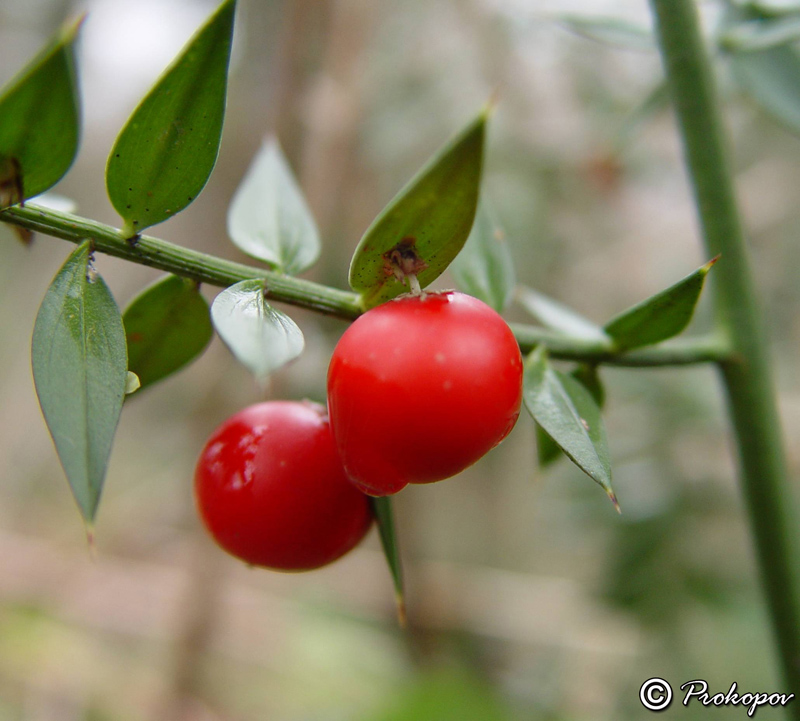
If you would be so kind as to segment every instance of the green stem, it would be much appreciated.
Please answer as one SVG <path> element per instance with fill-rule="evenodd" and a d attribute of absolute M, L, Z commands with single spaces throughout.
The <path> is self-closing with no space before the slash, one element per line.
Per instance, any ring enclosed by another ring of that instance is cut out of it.
<path fill-rule="evenodd" d="M 120 231 L 110 226 L 69 214 L 53 211 L 30 203 L 23 207 L 14 207 L 0 212 L 0 220 L 34 231 L 76 243 L 91 238 L 96 250 L 123 259 L 156 268 L 201 282 L 222 287 L 226 287 L 243 280 L 263 277 L 266 281 L 266 297 L 278 301 L 347 319 L 354 319 L 362 312 L 358 296 L 353 293 L 336 289 L 261 268 L 237 263 L 199 252 L 153 237 L 142 235 L 133 243 L 128 241 Z"/>
<path fill-rule="evenodd" d="M 539 345 L 546 345 L 550 357 L 565 360 L 571 360 L 589 363 L 631 367 L 677 366 L 728 361 L 733 357 L 726 345 L 719 337 L 712 335 L 673 340 L 648 348 L 621 353 L 615 349 L 611 340 L 605 341 L 588 340 L 572 337 L 535 327 L 516 323 L 509 323 L 522 351 L 528 353 Z"/>
<path fill-rule="evenodd" d="M 720 364 L 738 446 L 742 483 L 753 532 L 761 575 L 766 592 L 788 692 L 800 693 L 800 555 L 795 534 L 798 520 L 787 470 L 766 347 L 765 334 L 752 280 L 749 260 L 727 158 L 727 143 L 717 103 L 711 67 L 703 41 L 694 0 L 651 0 L 662 54 L 683 139 L 685 158 L 690 174 L 707 250 L 710 255 L 723 254 L 714 276 L 715 297 L 720 325 L 730 340 L 730 346 L 742 362 Z M 800 703 L 790 707 L 795 718 L 800 718 Z"/>
<path fill-rule="evenodd" d="M 0 221 L 76 243 L 91 238 L 97 251 L 213 285 L 225 287 L 246 279 L 262 278 L 266 280 L 268 298 L 349 320 L 355 319 L 362 311 L 358 294 L 295 278 L 254 266 L 237 263 L 199 252 L 149 236 L 142 236 L 132 245 L 118 229 L 88 219 L 43 208 L 30 203 L 23 208 L 15 207 L 0 211 Z M 543 329 L 521 324 L 511 324 L 523 352 L 528 352 L 538 345 L 545 344 L 554 358 L 604 364 L 637 367 L 684 365 L 722 361 L 732 358 L 727 348 L 716 338 L 699 338 L 668 342 L 652 348 L 624 353 L 615 350 L 611 342 L 588 341 L 557 334 Z"/>

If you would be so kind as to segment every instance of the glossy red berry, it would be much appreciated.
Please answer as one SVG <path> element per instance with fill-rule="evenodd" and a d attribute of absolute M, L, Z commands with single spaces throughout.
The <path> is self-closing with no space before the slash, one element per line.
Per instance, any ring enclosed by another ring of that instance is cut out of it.
<path fill-rule="evenodd" d="M 324 406 L 307 402 L 267 402 L 248 407 L 229 418 L 210 437 L 199 458 L 195 474 L 195 494 L 200 515 L 206 528 L 222 548 L 249 564 L 287 571 L 309 570 L 330 563 L 349 551 L 364 537 L 372 521 L 369 499 L 348 481 L 336 452 Z"/>
<path fill-rule="evenodd" d="M 348 476 L 363 492 L 377 496 L 393 494 L 409 483 L 426 483 L 449 478 L 475 462 L 508 434 L 518 418 L 522 395 L 522 359 L 515 337 L 501 316 L 483 302 L 464 294 L 452 291 L 397 298 L 364 313 L 347 329 L 334 350 L 328 373 L 328 406 L 335 441 Z"/>

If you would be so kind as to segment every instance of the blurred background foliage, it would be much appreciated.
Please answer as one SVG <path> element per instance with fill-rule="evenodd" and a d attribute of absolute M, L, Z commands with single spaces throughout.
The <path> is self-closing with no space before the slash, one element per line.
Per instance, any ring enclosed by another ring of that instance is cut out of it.
<path fill-rule="evenodd" d="M 41 237 L 27 249 L 0 228 L 0 720 L 129 721 L 159 720 L 479 721 L 636 719 L 649 717 L 637 700 L 640 683 L 655 675 L 679 684 L 701 677 L 715 690 L 780 691 L 716 377 L 712 369 L 602 370 L 608 393 L 606 416 L 621 517 L 593 483 L 564 461 L 544 471 L 537 469 L 533 423 L 524 416 L 509 440 L 455 480 L 403 490 L 395 502 L 407 575 L 408 631 L 397 629 L 390 581 L 374 531 L 364 546 L 330 568 L 302 576 L 248 569 L 219 552 L 198 528 L 191 488 L 194 460 L 208 433 L 229 414 L 264 397 L 324 399 L 326 362 L 345 324 L 289 308 L 308 339 L 304 356 L 274 377 L 266 395 L 216 338 L 199 362 L 125 404 L 97 526 L 98 558 L 90 559 L 80 521 L 38 408 L 30 372 L 29 337 L 40 298 L 72 246 Z M 610 16 L 648 27 L 645 0 L 240 0 L 226 123 L 220 159 L 202 198 L 153 234 L 205 251 L 244 261 L 225 235 L 225 209 L 267 131 L 276 131 L 309 199 L 324 238 L 323 258 L 308 277 L 345 288 L 349 257 L 372 218 L 435 149 L 496 91 L 500 100 L 490 131 L 484 186 L 505 226 L 519 279 L 600 322 L 668 285 L 704 262 L 673 123 L 664 103 L 648 102 L 662 79 L 658 55 L 644 43 L 623 49 L 572 33 L 558 19 L 563 12 Z M 56 191 L 75 200 L 81 215 L 118 225 L 103 188 L 104 160 L 121 125 L 163 68 L 214 6 L 206 0 L 0 0 L 0 83 L 21 68 L 65 17 L 89 10 L 79 49 L 86 128 L 78 161 Z M 735 150 L 737 178 L 773 341 L 786 439 L 800 437 L 800 380 L 796 372 L 800 321 L 800 206 L 793 197 L 800 180 L 800 142 L 739 94 L 723 69 L 720 79 Z M 97 264 L 122 307 L 158 273 L 101 256 Z M 664 716 L 707 718 L 703 707 L 674 705 Z M 692 329 L 709 327 L 709 303 L 705 298 Z M 793 476 L 799 478 L 800 446 L 789 442 Z M 717 718 L 742 717 L 735 707 L 707 712 Z M 719 7 L 709 1 L 702 5 L 711 29 Z"/>

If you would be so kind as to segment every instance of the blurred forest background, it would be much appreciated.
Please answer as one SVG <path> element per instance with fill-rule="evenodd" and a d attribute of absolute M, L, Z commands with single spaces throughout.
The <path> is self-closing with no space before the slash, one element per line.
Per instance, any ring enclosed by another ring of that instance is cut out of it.
<path fill-rule="evenodd" d="M 0 231 L 0 721 L 474 721 L 648 719 L 637 698 L 641 682 L 658 675 L 674 684 L 703 677 L 713 690 L 782 691 L 737 484 L 720 391 L 713 369 L 602 370 L 608 393 L 606 416 L 621 517 L 600 489 L 568 462 L 538 470 L 532 421 L 524 414 L 509 440 L 455 480 L 403 490 L 395 505 L 407 577 L 408 631 L 397 627 L 391 583 L 374 530 L 361 548 L 327 569 L 301 576 L 251 570 L 220 552 L 200 530 L 192 499 L 192 466 L 207 436 L 227 415 L 266 396 L 216 337 L 199 362 L 125 404 L 97 524 L 98 558 L 91 560 L 80 519 L 38 408 L 30 370 L 30 337 L 39 301 L 72 245 L 42 237 L 25 249 L 5 226 Z M 645 36 L 626 35 L 625 48 L 585 38 L 558 19 L 565 13 L 611 16 L 647 28 L 650 21 L 645 0 L 240 0 L 224 138 L 216 170 L 199 200 L 151 234 L 224 257 L 246 260 L 226 238 L 226 207 L 266 133 L 276 131 L 305 191 L 324 237 L 323 258 L 307 277 L 346 288 L 349 257 L 372 218 L 429 156 L 497 91 L 499 103 L 490 128 L 484 187 L 506 229 L 519 280 L 601 321 L 677 280 L 704 262 L 672 117 L 663 101 L 646 102 L 662 79 L 659 57 Z M 139 99 L 215 5 L 207 0 L 0 0 L 0 84 L 14 76 L 65 18 L 89 11 L 81 33 L 80 65 L 85 127 L 78 162 L 55 191 L 75 200 L 80 215 L 119 225 L 104 191 L 103 168 L 114 138 Z M 797 368 L 800 328 L 800 142 L 735 90 L 723 68 L 720 74 L 739 187 L 770 330 L 793 476 L 800 479 L 800 379 Z M 267 397 L 323 400 L 327 362 L 345 323 L 288 308 L 308 339 L 304 356 L 274 377 Z M 122 307 L 159 273 L 100 255 L 96 263 Z M 742 708 L 705 710 L 673 703 L 665 718 L 742 718 Z M 707 297 L 690 332 L 710 325 Z M 710 31 L 718 8 L 710 1 L 702 5 Z M 513 306 L 507 317 L 525 321 L 524 310 Z M 757 716 L 777 719 L 781 712 L 761 709 Z"/>

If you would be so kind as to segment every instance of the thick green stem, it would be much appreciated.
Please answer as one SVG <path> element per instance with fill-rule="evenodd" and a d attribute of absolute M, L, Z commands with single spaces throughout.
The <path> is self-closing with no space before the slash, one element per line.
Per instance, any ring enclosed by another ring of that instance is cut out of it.
<path fill-rule="evenodd" d="M 257 278 L 265 278 L 268 298 L 349 320 L 356 318 L 362 311 L 358 295 L 257 267 L 238 263 L 195 251 L 149 236 L 142 236 L 134 243 L 129 242 L 118 229 L 90 220 L 28 204 L 24 208 L 14 207 L 0 212 L 0 221 L 76 243 L 91 238 L 97 251 L 206 283 L 226 287 L 242 280 Z M 624 353 L 615 350 L 611 342 L 587 341 L 558 334 L 524 324 L 511 324 L 523 352 L 527 352 L 540 344 L 547 344 L 551 357 L 568 360 L 636 367 L 684 365 L 722 361 L 731 358 L 730 352 L 718 338 L 695 338 L 663 343 L 656 347 Z"/>
<path fill-rule="evenodd" d="M 714 275 L 714 290 L 720 324 L 741 362 L 720 364 L 738 444 L 742 483 L 752 526 L 757 553 L 788 690 L 800 694 L 800 554 L 795 530 L 800 519 L 795 513 L 793 492 L 787 471 L 766 346 L 765 333 L 754 290 L 746 246 L 727 158 L 727 143 L 720 115 L 710 62 L 703 41 L 694 0 L 651 0 L 662 54 L 683 139 L 685 155 L 709 255 L 723 254 Z M 794 718 L 800 718 L 800 704 L 790 706 Z"/>

